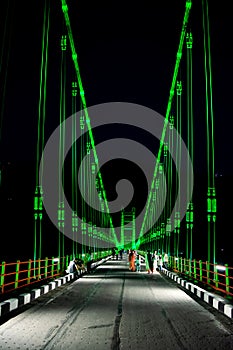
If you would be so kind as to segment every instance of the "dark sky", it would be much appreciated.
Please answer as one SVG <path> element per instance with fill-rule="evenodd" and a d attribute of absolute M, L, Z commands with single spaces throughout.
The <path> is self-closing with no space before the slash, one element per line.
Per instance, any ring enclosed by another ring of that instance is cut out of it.
<path fill-rule="evenodd" d="M 129 102 L 139 104 L 150 108 L 165 116 L 185 9 L 185 0 L 149 1 L 81 1 L 69 0 L 68 4 L 72 30 L 88 107 L 107 102 Z M 30 170 L 36 166 L 36 153 L 41 54 L 42 31 L 45 0 L 6 0 L 1 7 L 0 33 L 1 37 L 0 93 L 1 113 L 0 163 L 10 162 L 19 165 L 19 180 L 15 187 L 21 188 L 23 197 L 23 192 L 30 181 L 30 188 L 34 191 L 34 175 Z M 232 18 L 229 4 L 209 0 L 210 45 L 211 49 L 215 144 L 215 170 L 216 176 L 228 177 L 233 175 L 232 149 L 232 84 L 233 78 L 232 69 L 233 55 L 231 31 Z M 194 0 L 192 5 L 189 26 L 193 34 L 193 84 L 194 106 L 194 170 L 197 174 L 206 176 L 206 148 L 205 89 L 202 15 L 202 0 Z M 45 135 L 47 140 L 59 123 L 59 101 L 61 56 L 60 43 L 61 35 L 66 33 L 60 0 L 50 0 L 50 23 L 48 57 L 48 72 Z M 69 49 L 67 55 L 67 81 L 71 82 L 75 76 Z M 181 79 L 186 79 L 184 54 L 180 75 Z M 221 199 L 222 203 L 226 203 L 227 183 L 224 188 L 224 195 Z M 67 93 L 67 107 L 71 102 L 69 86 Z M 71 114 L 68 106 L 67 117 Z M 12 181 L 15 185 L 15 176 Z M 203 191 L 206 195 L 205 185 Z"/>
<path fill-rule="evenodd" d="M 148 1 L 116 1 L 81 2 L 68 0 L 70 18 L 77 52 L 79 56 L 80 69 L 88 106 L 105 102 L 113 102 L 117 101 L 137 103 L 151 108 L 165 116 L 185 8 L 185 0 L 180 1 L 156 1 L 152 4 Z M 23 1 L 7 0 L 1 12 L 1 34 L 4 39 L 1 57 L 1 65 L 2 147 L 3 159 L 32 160 L 36 146 L 41 52 L 41 43 L 44 1 Z M 216 171 L 222 173 L 232 172 L 231 154 L 232 150 L 231 139 L 232 114 L 231 101 L 232 61 L 231 24 L 230 11 L 212 0 L 209 5 L 209 12 L 213 76 L 213 99 L 215 126 Z M 60 37 L 65 31 L 60 1 L 50 1 L 50 22 L 47 99 L 46 132 L 48 138 L 59 122 L 59 101 Z M 203 154 L 205 131 L 204 111 L 200 112 L 204 99 L 203 41 L 201 1 L 195 0 L 192 6 L 190 23 L 194 39 L 193 47 L 194 91 L 194 116 L 196 129 L 200 136 L 195 145 L 197 158 Z M 70 58 L 67 64 L 70 75 L 74 74 Z M 5 37 L 3 34 L 6 27 Z"/>

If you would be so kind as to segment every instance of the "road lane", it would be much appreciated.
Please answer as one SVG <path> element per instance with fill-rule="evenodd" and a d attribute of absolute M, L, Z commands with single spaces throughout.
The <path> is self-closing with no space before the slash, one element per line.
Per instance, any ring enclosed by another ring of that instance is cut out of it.
<path fill-rule="evenodd" d="M 59 287 L 32 302 L 29 308 L 0 326 L 0 349 L 4 350 L 9 349 L 32 350 L 36 349 L 45 350 L 54 349 L 77 350 L 132 349 L 136 350 L 151 349 L 172 350 L 185 349 L 189 350 L 208 349 L 233 349 L 233 324 L 232 320 L 227 320 L 228 327 L 213 313 L 192 298 L 175 283 L 159 273 L 149 275 L 145 272 L 136 273 L 128 270 L 126 256 L 123 261 L 108 261 L 95 270 L 94 274 L 86 275 L 70 284 Z"/>

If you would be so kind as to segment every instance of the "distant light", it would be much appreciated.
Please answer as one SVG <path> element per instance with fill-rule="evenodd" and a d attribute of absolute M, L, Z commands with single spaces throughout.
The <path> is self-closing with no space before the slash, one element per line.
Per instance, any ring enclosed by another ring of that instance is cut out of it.
<path fill-rule="evenodd" d="M 175 259 L 175 261 L 178 261 L 179 260 L 177 256 Z"/>
<path fill-rule="evenodd" d="M 59 262 L 59 258 L 55 258 L 54 257 L 53 262 Z"/>
<path fill-rule="evenodd" d="M 226 269 L 226 267 L 222 265 L 216 265 L 216 269 L 220 271 L 225 271 Z"/>

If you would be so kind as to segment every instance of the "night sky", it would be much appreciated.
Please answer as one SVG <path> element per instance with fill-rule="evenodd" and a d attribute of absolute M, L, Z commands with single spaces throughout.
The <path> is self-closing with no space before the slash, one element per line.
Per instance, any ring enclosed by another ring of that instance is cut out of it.
<path fill-rule="evenodd" d="M 106 102 L 130 102 L 148 107 L 165 116 L 185 9 L 185 0 L 151 1 L 78 1 L 72 0 L 67 2 L 86 99 L 88 107 Z M 1 117 L 0 142 L 0 158 L 2 174 L 1 195 L 2 217 L 0 251 L 0 257 L 4 258 L 12 237 L 16 245 L 25 245 L 33 228 L 33 195 L 35 180 L 37 130 L 43 14 L 45 1 L 6 0 L 1 7 L 0 33 L 1 37 L 0 94 Z M 233 194 L 231 183 L 233 177 L 232 146 L 232 70 L 233 56 L 231 30 L 232 19 L 230 9 L 223 3 L 209 0 L 210 42 L 211 48 L 213 99 L 215 130 L 215 172 L 219 202 L 219 217 L 218 230 L 227 239 L 222 245 L 226 250 L 228 239 L 231 233 L 229 229 L 231 212 L 225 203 L 231 200 Z M 202 17 L 202 1 L 194 0 L 191 11 L 189 26 L 193 34 L 193 83 L 194 105 L 194 170 L 198 187 L 193 189 L 200 194 L 199 203 L 206 202 L 206 144 L 204 59 Z M 59 124 L 59 99 L 61 54 L 60 45 L 61 35 L 66 33 L 60 1 L 50 0 L 50 19 L 45 137 L 46 141 Z M 73 63 L 68 55 L 67 64 L 67 82 L 72 81 L 75 76 Z M 201 230 L 201 222 L 205 220 L 200 211 L 196 215 Z M 69 98 L 68 94 L 67 117 L 71 114 Z M 185 64 L 181 71 L 181 79 L 185 78 Z M 18 248 L 14 249 L 14 254 L 18 255 Z"/>

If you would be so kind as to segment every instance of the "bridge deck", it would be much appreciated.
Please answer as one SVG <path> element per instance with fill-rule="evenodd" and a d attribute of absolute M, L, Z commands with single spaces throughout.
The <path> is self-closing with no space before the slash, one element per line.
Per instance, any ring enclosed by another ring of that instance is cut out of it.
<path fill-rule="evenodd" d="M 103 350 L 108 349 L 162 349 L 189 349 L 233 349 L 233 321 L 203 302 L 195 300 L 182 289 L 178 284 L 159 272 L 149 275 L 145 271 L 139 272 L 132 272 L 128 270 L 127 255 L 121 260 L 109 260 L 97 268 L 92 274 L 86 275 L 70 284 L 63 285 L 33 301 L 23 311 L 0 326 L 0 349 L 57 349 Z"/>

